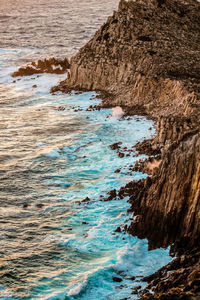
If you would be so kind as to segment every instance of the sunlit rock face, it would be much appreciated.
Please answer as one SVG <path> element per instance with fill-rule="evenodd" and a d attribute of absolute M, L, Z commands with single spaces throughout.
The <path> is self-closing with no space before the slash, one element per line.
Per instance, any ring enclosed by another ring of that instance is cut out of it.
<path fill-rule="evenodd" d="M 177 278 L 174 272 L 169 280 L 172 287 L 178 287 L 178 292 L 167 296 L 162 299 L 172 299 L 184 291 L 184 297 L 190 297 L 186 294 L 189 289 L 195 298 L 198 291 L 195 287 L 196 277 L 192 277 L 193 268 L 199 275 L 198 237 L 200 233 L 199 214 L 200 197 L 199 190 L 199 168 L 200 160 L 199 156 L 200 84 L 200 24 L 199 20 L 200 10 L 199 0 L 157 0 L 145 1 L 141 0 L 129 1 L 121 0 L 118 9 L 96 33 L 92 40 L 85 45 L 71 60 L 70 76 L 52 91 L 60 90 L 64 92 L 71 89 L 82 90 L 93 90 L 106 91 L 109 96 L 103 98 L 103 106 L 121 106 L 125 112 L 133 114 L 138 112 L 149 115 L 157 120 L 157 135 L 155 139 L 141 144 L 142 151 L 150 155 L 158 153 L 157 164 L 151 171 L 153 175 L 152 178 L 129 184 L 120 191 L 120 196 L 129 195 L 131 199 L 132 209 L 136 215 L 132 221 L 129 232 L 142 238 L 146 237 L 150 240 L 149 248 L 172 245 L 174 253 L 196 253 L 195 256 L 187 257 L 185 263 L 176 265 L 180 273 L 182 265 L 184 275 L 175 281 L 171 278 Z M 157 292 L 167 291 L 167 284 L 160 289 L 157 285 Z M 190 264 L 190 269 L 186 270 L 188 261 L 193 261 L 195 265 Z M 185 286 L 185 291 L 181 290 L 181 284 Z"/>
<path fill-rule="evenodd" d="M 119 105 L 131 107 L 135 105 L 142 105 L 148 114 L 158 115 L 179 114 L 190 115 L 193 110 L 195 105 L 199 105 L 197 99 L 199 99 L 198 85 L 200 69 L 200 36 L 196 33 L 200 31 L 199 14 L 200 4 L 195 0 L 183 1 L 143 1 L 137 0 L 135 1 L 120 1 L 119 8 L 96 33 L 92 40 L 85 45 L 71 60 L 71 73 L 67 80 L 60 85 L 60 89 L 70 88 L 94 90 L 105 90 L 112 93 L 115 97 L 111 100 L 113 105 Z"/>
<path fill-rule="evenodd" d="M 61 74 L 66 73 L 70 66 L 69 62 L 67 58 L 63 59 L 57 59 L 53 57 L 49 59 L 39 60 L 37 61 L 39 62 L 32 62 L 29 64 L 23 67 L 20 67 L 17 71 L 13 72 L 12 77 L 25 76 L 29 76 L 35 74 L 47 73 L 54 74 Z"/>

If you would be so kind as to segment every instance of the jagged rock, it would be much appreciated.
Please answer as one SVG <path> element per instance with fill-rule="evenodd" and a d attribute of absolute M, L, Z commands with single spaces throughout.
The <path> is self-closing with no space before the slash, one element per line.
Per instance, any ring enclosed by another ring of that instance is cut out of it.
<path fill-rule="evenodd" d="M 200 66 L 200 25 L 199 19 L 200 5 L 196 0 L 164 0 L 161 6 L 156 0 L 145 1 L 141 0 L 129 1 L 121 0 L 118 9 L 96 33 L 94 37 L 71 59 L 70 73 L 67 79 L 54 89 L 68 92 L 72 89 L 78 90 L 99 90 L 107 93 L 103 100 L 105 106 L 121 106 L 130 112 L 138 111 L 155 117 L 165 115 L 165 116 L 182 114 L 188 117 L 195 110 L 199 116 Z"/>
<path fill-rule="evenodd" d="M 162 268 L 152 275 L 143 278 L 143 281 L 148 282 L 147 289 L 148 290 L 155 293 L 153 299 L 174 299 L 198 300 L 200 296 L 200 253 L 197 252 L 192 254 L 184 256 L 184 260 L 182 257 L 178 257 L 166 266 Z M 144 298 L 144 292 L 142 299 L 152 299 L 150 296 L 148 298 L 147 294 Z"/>
<path fill-rule="evenodd" d="M 120 227 L 116 227 L 118 228 L 114 231 L 116 232 L 121 233 L 121 228 Z"/>
<path fill-rule="evenodd" d="M 61 74 L 66 73 L 70 66 L 68 59 L 66 58 L 62 60 L 63 59 L 55 59 L 54 57 L 49 59 L 40 60 L 39 59 L 37 63 L 33 62 L 31 62 L 31 64 L 19 68 L 18 71 L 14 72 L 12 75 L 12 77 L 23 76 L 29 76 L 35 74 L 42 73 Z M 36 87 L 35 85 L 32 87 Z"/>
<path fill-rule="evenodd" d="M 132 234 L 137 235 L 141 238 L 148 237 L 150 242 L 150 248 L 160 247 L 161 246 L 166 247 L 170 244 L 175 242 L 174 249 L 178 251 L 182 249 L 179 245 L 183 243 L 184 247 L 183 249 L 196 247 L 198 244 L 198 238 L 200 231 L 200 220 L 199 216 L 200 208 L 200 134 L 198 133 L 188 138 L 184 137 L 182 142 L 178 143 L 172 144 L 168 151 L 163 153 L 161 163 L 158 169 L 158 174 L 153 176 L 151 180 L 147 179 L 137 183 L 140 189 L 143 184 L 143 191 L 137 194 L 134 192 L 131 193 L 132 208 L 136 214 L 142 215 L 141 222 L 133 223 L 129 230 Z M 151 230 L 148 229 L 150 226 Z"/>
<path fill-rule="evenodd" d="M 88 197 L 86 197 L 86 198 L 81 201 L 81 202 L 85 203 L 86 201 L 86 203 L 92 200 Z"/>
<path fill-rule="evenodd" d="M 116 143 L 115 143 L 111 145 L 110 144 L 110 148 L 113 150 L 117 150 L 120 149 L 120 144 L 121 146 L 122 142 L 118 142 Z"/>
<path fill-rule="evenodd" d="M 156 156 L 155 168 L 151 172 L 152 176 L 137 182 L 131 182 L 119 190 L 118 195 L 119 199 L 129 196 L 131 207 L 128 212 L 135 212 L 131 224 L 128 229 L 129 233 L 149 240 L 149 249 L 171 246 L 171 253 L 179 255 L 170 267 L 166 266 L 149 280 L 149 288 L 151 292 L 146 289 L 140 299 L 199 299 L 199 254 L 197 250 L 199 246 L 200 225 L 200 100 L 200 3 L 195 0 L 121 0 L 118 9 L 96 33 L 94 37 L 71 59 L 69 76 L 56 87 L 52 88 L 52 92 L 58 91 L 67 92 L 74 90 L 86 91 L 91 90 L 100 91 L 104 107 L 110 107 L 121 106 L 127 115 L 137 114 L 146 115 L 156 122 L 156 136 L 152 139 L 137 144 L 135 148 L 139 153 L 144 153 L 151 156 Z M 120 156 L 119 145 L 115 144 L 111 146 Z"/>

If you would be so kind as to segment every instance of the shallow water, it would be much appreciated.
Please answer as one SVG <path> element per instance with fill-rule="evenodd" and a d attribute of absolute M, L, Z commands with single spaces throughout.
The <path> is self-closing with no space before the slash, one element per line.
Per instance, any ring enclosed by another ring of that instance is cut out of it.
<path fill-rule="evenodd" d="M 131 216 L 126 214 L 129 205 L 126 199 L 106 202 L 100 201 L 100 195 L 105 196 L 108 191 L 114 188 L 118 189 L 129 181 L 146 177 L 140 173 L 127 174 L 128 166 L 142 157 L 136 157 L 134 153 L 121 159 L 108 146 L 115 142 L 122 141 L 123 146 L 132 147 L 135 143 L 151 136 L 154 132 L 148 129 L 153 126 L 151 121 L 136 116 L 128 120 L 119 120 L 110 109 L 87 112 L 88 106 L 100 103 L 93 92 L 76 95 L 50 94 L 49 89 L 67 75 L 50 75 L 32 76 L 13 80 L 10 75 L 21 62 L 43 56 L 71 54 L 87 40 L 106 16 L 115 8 L 117 1 L 75 1 L 76 5 L 70 1 L 52 2 L 40 1 L 36 5 L 29 1 L 9 1 L 0 0 L 0 21 L 6 28 L 0 27 L 4 38 L 0 51 L 0 299 L 64 299 L 97 300 L 120 299 L 131 296 L 131 287 L 145 284 L 137 281 L 143 276 L 150 274 L 170 260 L 167 250 L 160 249 L 148 252 L 147 240 L 140 240 L 122 233 L 114 233 L 115 229 L 124 223 L 129 224 Z M 57 26 L 55 42 L 50 42 L 46 24 L 64 21 L 65 29 Z M 64 47 L 59 45 L 62 37 L 67 37 Z M 112 280 L 115 276 L 120 277 L 123 282 L 117 283 Z M 29 29 L 18 30 L 24 21 Z M 86 32 L 84 39 L 81 32 L 75 30 L 79 27 Z M 80 203 L 88 196 L 92 201 Z M 122 172 L 118 174 L 113 172 L 122 167 Z M 37 32 L 45 37 L 42 42 Z M 132 276 L 136 276 L 136 281 L 129 280 Z M 60 106 L 65 107 L 64 111 L 59 111 Z M 44 25 L 37 29 L 38 22 Z M 15 18 L 16 22 L 15 26 L 11 24 Z M 132 294 L 131 299 L 138 298 Z M 33 32 L 29 30 L 31 25 Z"/>

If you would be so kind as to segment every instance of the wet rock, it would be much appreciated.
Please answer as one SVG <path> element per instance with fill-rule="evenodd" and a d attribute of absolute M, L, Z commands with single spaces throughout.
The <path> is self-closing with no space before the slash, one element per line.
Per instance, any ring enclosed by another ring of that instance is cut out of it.
<path fill-rule="evenodd" d="M 88 202 L 92 200 L 88 197 L 87 197 L 80 202 L 84 202 L 82 203 Z"/>
<path fill-rule="evenodd" d="M 124 153 L 120 152 L 119 151 L 118 156 L 120 158 L 122 158 L 126 155 Z"/>
<path fill-rule="evenodd" d="M 116 227 L 118 228 L 114 231 L 120 233 L 122 232 L 122 231 L 120 227 Z"/>
<path fill-rule="evenodd" d="M 64 111 L 65 109 L 65 107 L 61 106 L 59 106 L 57 110 L 60 111 Z"/>
<path fill-rule="evenodd" d="M 41 60 L 38 60 L 38 62 L 32 62 L 28 65 L 19 68 L 18 71 L 14 72 L 12 75 L 12 77 L 23 76 L 29 76 L 35 74 L 42 73 L 61 74 L 66 73 L 70 66 L 67 58 L 63 59 L 57 59 L 53 57 L 53 58 Z"/>
<path fill-rule="evenodd" d="M 112 277 L 112 279 L 114 282 L 118 282 L 118 283 L 123 281 L 122 278 L 118 277 Z"/>
<path fill-rule="evenodd" d="M 45 204 L 40 203 L 36 204 L 36 207 L 39 208 L 43 208 L 45 206 L 43 205 Z"/>
<path fill-rule="evenodd" d="M 121 144 L 122 144 L 122 142 L 118 142 L 116 143 L 115 143 L 111 145 L 110 146 L 111 149 L 114 150 L 118 150 L 119 149 Z"/>
<path fill-rule="evenodd" d="M 133 281 L 137 278 L 135 276 L 131 276 L 129 279 Z"/>
<path fill-rule="evenodd" d="M 107 193 L 109 196 L 108 198 L 104 199 L 104 201 L 110 201 L 116 198 L 117 196 L 117 192 L 115 188 L 114 190 L 112 190 Z"/>
<path fill-rule="evenodd" d="M 121 286 L 117 286 L 116 289 L 122 289 L 126 287 L 125 285 L 119 285 Z"/>

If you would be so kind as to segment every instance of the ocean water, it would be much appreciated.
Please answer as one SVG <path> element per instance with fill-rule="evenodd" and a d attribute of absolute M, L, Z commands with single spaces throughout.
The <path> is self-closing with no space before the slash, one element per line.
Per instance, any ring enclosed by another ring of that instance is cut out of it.
<path fill-rule="evenodd" d="M 15 79 L 10 75 L 22 63 L 41 57 L 57 56 L 61 57 L 73 55 L 92 35 L 99 26 L 117 6 L 117 1 L 70 1 L 42 1 L 35 2 L 27 0 L 8 1 L 0 0 L 0 122 L 0 299 L 11 300 L 37 299 L 66 300 L 96 300 L 97 296 L 101 300 L 137 299 L 136 295 L 131 294 L 134 286 L 146 286 L 140 281 L 142 276 L 147 276 L 171 260 L 168 249 L 159 249 L 148 252 L 148 242 L 123 233 L 116 233 L 115 229 L 119 226 L 130 223 L 131 215 L 126 214 L 129 207 L 127 199 L 103 202 L 100 196 L 106 196 L 107 192 L 115 188 L 117 189 L 134 179 L 144 178 L 146 174 L 126 172 L 130 166 L 143 156 L 136 157 L 134 151 L 130 157 L 119 158 L 116 153 L 109 148 L 110 144 L 121 141 L 125 147 L 131 148 L 135 143 L 151 136 L 154 132 L 152 122 L 142 117 L 136 116 L 129 119 L 121 119 L 110 109 L 98 111 L 86 111 L 87 107 L 100 103 L 94 92 L 79 94 L 60 94 L 52 95 L 48 92 L 52 86 L 64 79 L 66 75 L 53 75 L 45 74 Z M 113 281 L 113 277 L 118 277 L 123 280 L 118 283 Z M 122 168 L 121 173 L 113 173 L 117 168 Z M 91 199 L 87 202 L 80 202 L 87 197 Z M 66 110 L 58 110 L 61 105 Z M 137 280 L 130 280 L 133 275 Z"/>

